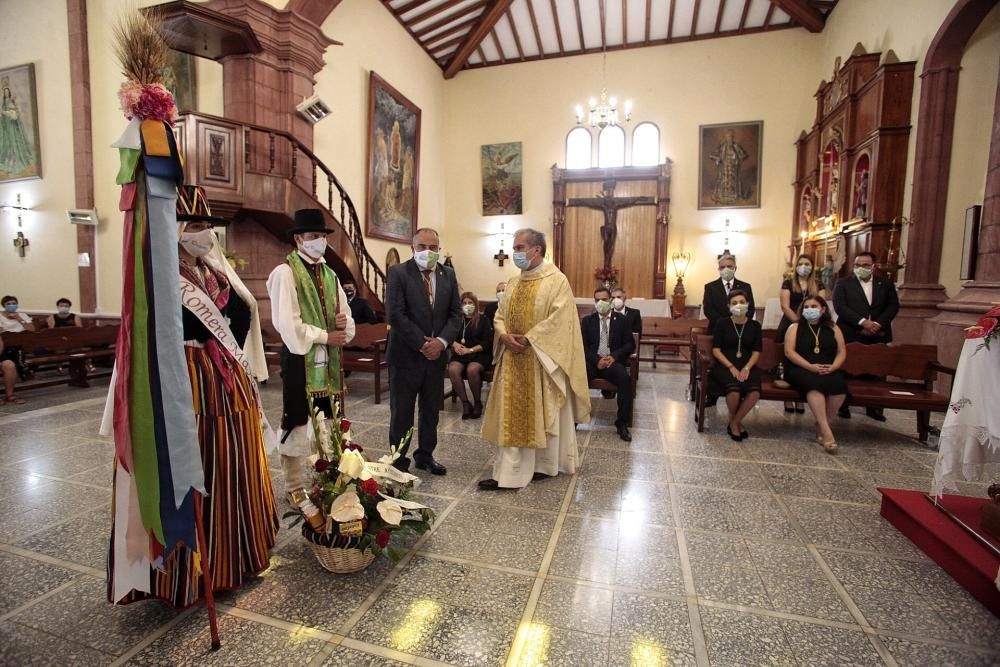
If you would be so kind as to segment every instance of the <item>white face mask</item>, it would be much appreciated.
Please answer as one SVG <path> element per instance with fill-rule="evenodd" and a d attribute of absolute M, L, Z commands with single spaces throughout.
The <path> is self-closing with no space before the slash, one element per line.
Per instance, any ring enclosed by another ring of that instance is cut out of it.
<path fill-rule="evenodd" d="M 327 248 L 327 241 L 325 237 L 315 239 L 301 242 L 301 251 L 314 260 L 318 260 L 323 257 Z"/>
<path fill-rule="evenodd" d="M 621 297 L 615 297 L 612 301 L 612 305 L 615 310 L 620 311 L 624 308 L 625 302 Z"/>
<path fill-rule="evenodd" d="M 431 270 L 436 266 L 439 255 L 437 252 L 430 250 L 423 250 L 414 253 L 414 259 L 421 270 Z"/>
<path fill-rule="evenodd" d="M 467 317 L 471 317 L 476 311 L 476 306 L 473 304 L 463 304 L 462 308 L 464 313 Z"/>
<path fill-rule="evenodd" d="M 496 294 L 496 299 L 499 303 L 500 300 L 502 300 L 504 293 L 503 291 L 498 291 Z"/>
<path fill-rule="evenodd" d="M 202 257 L 208 254 L 211 250 L 213 246 L 215 238 L 213 229 L 206 229 L 198 232 L 182 232 L 179 242 L 186 252 L 195 257 Z"/>

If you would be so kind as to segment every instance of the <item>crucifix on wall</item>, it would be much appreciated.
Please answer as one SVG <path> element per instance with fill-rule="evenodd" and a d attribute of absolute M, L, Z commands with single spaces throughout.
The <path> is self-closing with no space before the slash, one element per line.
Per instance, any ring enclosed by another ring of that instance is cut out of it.
<path fill-rule="evenodd" d="M 13 244 L 19 256 L 23 258 L 26 254 L 26 249 L 30 244 L 28 239 L 24 236 L 23 232 L 19 231 L 13 241 Z"/>
<path fill-rule="evenodd" d="M 602 191 L 594 198 L 575 198 L 567 200 L 567 206 L 583 207 L 597 210 L 603 213 L 604 219 L 601 229 L 604 257 L 604 268 L 611 268 L 618 231 L 617 216 L 620 209 L 646 205 L 657 205 L 656 197 L 647 196 L 615 197 L 614 192 L 616 185 L 616 181 L 610 180 L 602 183 Z"/>

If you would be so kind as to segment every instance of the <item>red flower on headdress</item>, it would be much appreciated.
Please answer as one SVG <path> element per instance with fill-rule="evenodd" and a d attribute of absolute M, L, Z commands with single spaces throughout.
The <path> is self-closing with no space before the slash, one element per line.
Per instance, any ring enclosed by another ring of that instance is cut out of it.
<path fill-rule="evenodd" d="M 978 321 L 976 325 L 967 329 L 965 335 L 965 339 L 975 339 L 986 338 L 996 329 L 998 322 L 997 317 L 983 317 Z"/>
<path fill-rule="evenodd" d="M 120 106 L 127 119 L 138 118 L 142 120 L 152 119 L 172 123 L 178 116 L 178 111 L 172 94 L 161 84 L 157 83 L 144 86 L 136 81 L 125 81 L 119 89 Z"/>
<path fill-rule="evenodd" d="M 388 530 L 382 529 L 377 532 L 375 538 L 376 543 L 379 548 L 383 548 L 389 543 L 391 535 Z"/>

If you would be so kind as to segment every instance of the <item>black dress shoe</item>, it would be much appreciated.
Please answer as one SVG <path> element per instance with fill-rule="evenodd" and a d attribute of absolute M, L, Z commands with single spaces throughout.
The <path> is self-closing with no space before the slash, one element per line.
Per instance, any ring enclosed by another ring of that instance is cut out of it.
<path fill-rule="evenodd" d="M 551 478 L 555 476 L 545 474 L 540 472 L 535 472 L 532 476 L 532 481 L 539 481 Z"/>
<path fill-rule="evenodd" d="M 870 418 L 876 421 L 883 422 L 887 421 L 887 419 L 884 415 L 883 409 L 879 408 L 870 408 L 866 410 L 866 415 Z"/>
<path fill-rule="evenodd" d="M 850 409 L 845 406 L 838 409 L 838 416 L 845 419 L 851 419 L 851 414 Z"/>
<path fill-rule="evenodd" d="M 401 457 L 395 460 L 391 465 L 398 470 L 402 472 L 408 472 L 410 467 L 410 459 L 406 457 Z"/>
<path fill-rule="evenodd" d="M 431 474 L 440 476 L 445 475 L 447 471 L 446 467 L 438 462 L 432 457 L 426 457 L 428 458 L 414 459 L 416 468 L 423 470 L 428 470 Z"/>
<path fill-rule="evenodd" d="M 499 485 L 497 481 L 493 479 L 483 479 L 478 482 L 478 488 L 481 490 L 499 490 Z"/>
<path fill-rule="evenodd" d="M 740 433 L 740 438 L 745 440 L 745 439 L 749 438 L 749 433 L 744 428 Z"/>
<path fill-rule="evenodd" d="M 625 424 L 618 424 L 616 429 L 619 436 L 623 441 L 630 442 L 632 441 L 632 437 L 628 428 Z"/>
<path fill-rule="evenodd" d="M 734 434 L 729 426 L 727 424 L 727 433 L 733 441 L 739 442 L 742 440 L 742 436 L 739 434 Z"/>

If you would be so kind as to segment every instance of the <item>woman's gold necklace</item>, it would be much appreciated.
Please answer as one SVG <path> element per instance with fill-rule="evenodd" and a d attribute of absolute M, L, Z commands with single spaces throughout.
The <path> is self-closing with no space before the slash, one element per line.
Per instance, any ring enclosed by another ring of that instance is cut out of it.
<path fill-rule="evenodd" d="M 813 335 L 815 342 L 814 353 L 819 355 L 820 351 L 820 347 L 819 334 L 817 330 L 814 330 L 811 322 L 809 325 L 810 331 Z"/>

